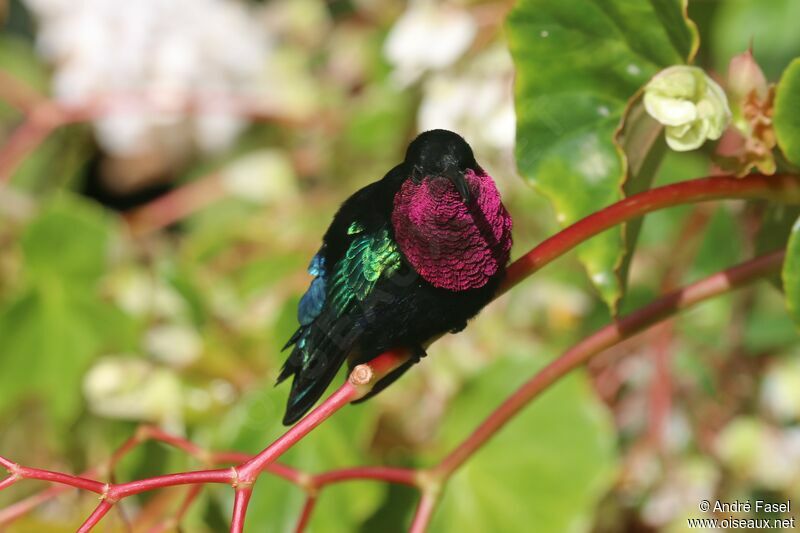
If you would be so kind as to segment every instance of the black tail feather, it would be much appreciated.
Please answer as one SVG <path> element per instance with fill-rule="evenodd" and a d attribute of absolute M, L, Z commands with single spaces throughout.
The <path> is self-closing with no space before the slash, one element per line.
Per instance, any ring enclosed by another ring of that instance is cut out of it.
<path fill-rule="evenodd" d="M 301 418 L 317 401 L 323 394 L 334 378 L 350 350 L 342 339 L 334 340 L 329 334 L 330 328 L 326 328 L 326 321 L 322 320 L 299 335 L 294 348 L 285 363 L 278 378 L 279 383 L 294 374 L 294 377 L 283 421 L 284 425 L 291 425 Z"/>
<path fill-rule="evenodd" d="M 329 361 L 321 371 L 313 367 L 306 370 L 300 369 L 296 370 L 283 421 L 283 425 L 291 425 L 301 418 L 321 397 L 336 375 L 344 360 L 345 355 L 342 353 L 340 361 Z M 312 377 L 308 377 L 308 372 L 312 372 Z"/>

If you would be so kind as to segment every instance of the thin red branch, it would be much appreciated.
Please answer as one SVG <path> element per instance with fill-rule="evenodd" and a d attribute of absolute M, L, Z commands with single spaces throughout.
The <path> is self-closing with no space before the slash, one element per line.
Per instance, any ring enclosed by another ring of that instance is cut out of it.
<path fill-rule="evenodd" d="M 436 504 L 438 500 L 438 496 L 436 492 L 425 491 L 422 494 L 420 501 L 418 505 L 409 530 L 410 533 L 423 533 L 426 531 L 434 512 Z"/>
<path fill-rule="evenodd" d="M 26 113 L 30 112 L 39 104 L 47 98 L 42 95 L 25 82 L 17 78 L 6 71 L 0 70 L 0 98 L 7 103 L 21 112 Z"/>
<path fill-rule="evenodd" d="M 312 485 L 317 488 L 321 488 L 327 485 L 352 480 L 364 480 L 368 479 L 379 480 L 391 483 L 402 484 L 412 486 L 418 486 L 417 475 L 417 471 L 413 469 L 385 467 L 381 466 L 373 467 L 358 467 L 334 470 L 315 475 L 312 479 Z"/>
<path fill-rule="evenodd" d="M 392 351 L 380 355 L 374 359 L 367 365 L 360 365 L 353 370 L 349 379 L 329 397 L 269 446 L 253 458 L 236 468 L 240 482 L 252 483 L 265 468 L 272 463 L 287 450 L 334 413 L 352 401 L 364 396 L 376 381 L 401 364 L 407 359 L 408 355 L 405 351 Z"/>
<path fill-rule="evenodd" d="M 46 481 L 93 492 L 103 495 L 107 485 L 101 482 L 79 476 L 71 475 L 59 472 L 55 472 L 41 469 L 18 466 L 15 473 L 19 478 L 26 479 Z"/>
<path fill-rule="evenodd" d="M 225 195 L 224 187 L 220 174 L 214 172 L 171 191 L 144 205 L 125 214 L 124 217 L 133 236 L 139 237 L 167 227 L 212 204 Z"/>
<path fill-rule="evenodd" d="M 27 116 L 9 137 L 0 151 L 0 184 L 7 182 L 22 163 L 53 131 L 55 124 L 49 121 L 42 121 L 36 113 Z"/>
<path fill-rule="evenodd" d="M 0 465 L 8 471 L 13 473 L 18 467 L 18 465 L 12 461 L 2 456 L 0 456 Z"/>
<path fill-rule="evenodd" d="M 518 390 L 495 411 L 459 446 L 436 467 L 425 474 L 434 481 L 420 486 L 417 477 L 402 469 L 350 469 L 309 479 L 295 471 L 284 471 L 306 488 L 363 476 L 370 479 L 381 479 L 425 487 L 413 527 L 415 531 L 423 530 L 432 515 L 441 482 L 482 446 L 521 409 L 551 384 L 598 352 L 688 306 L 731 289 L 774 270 L 780 265 L 783 255 L 779 252 L 746 263 L 666 296 L 590 336 L 553 362 Z M 179 473 L 110 486 L 89 479 L 22 467 L 0 457 L 0 463 L 13 474 L 25 478 L 42 479 L 87 489 L 103 494 L 108 505 L 125 497 L 152 489 L 185 484 L 226 483 L 236 487 L 231 531 L 242 531 L 253 484 L 261 472 L 274 466 L 274 460 L 348 402 L 362 397 L 378 379 L 406 360 L 405 352 L 386 352 L 367 364 L 356 367 L 345 384 L 281 437 L 256 456 L 229 470 L 210 470 Z M 723 198 L 772 198 L 787 202 L 800 202 L 800 185 L 792 176 L 753 176 L 743 179 L 718 177 L 685 182 L 649 191 L 622 201 L 577 223 L 544 242 L 510 266 L 505 290 L 583 241 L 605 229 L 653 210 L 684 203 Z M 168 437 L 164 440 L 194 454 L 203 450 L 178 438 Z M 102 504 L 93 514 L 105 514 Z M 226 455 L 230 460 L 242 456 Z"/>
<path fill-rule="evenodd" d="M 98 505 L 92 513 L 80 527 L 77 531 L 77 533 L 89 533 L 113 507 L 113 503 L 103 499 Z"/>
<path fill-rule="evenodd" d="M 65 491 L 68 487 L 61 485 L 56 485 L 22 500 L 0 510 L 0 526 L 6 525 L 26 514 L 39 505 L 50 500 L 59 494 Z"/>
<path fill-rule="evenodd" d="M 660 321 L 688 307 L 731 290 L 780 269 L 785 252 L 779 251 L 749 261 L 701 280 L 682 289 L 670 293 L 605 327 L 580 342 L 548 365 L 511 395 L 508 399 L 480 424 L 476 430 L 454 450 L 434 469 L 435 473 L 444 478 L 448 477 L 503 427 L 512 418 L 542 392 L 566 374 L 586 362 L 590 357 Z"/>
<path fill-rule="evenodd" d="M 14 475 L 10 475 L 5 479 L 1 481 L 0 482 L 0 490 L 2 490 L 9 487 L 17 482 L 20 478 Z"/>
<path fill-rule="evenodd" d="M 684 204 L 723 199 L 763 199 L 786 203 L 800 203 L 800 179 L 795 175 L 783 174 L 768 176 L 754 174 L 743 178 L 717 176 L 685 181 L 649 190 L 626 198 L 578 221 L 544 241 L 510 265 L 501 293 L 506 291 L 535 272 L 588 239 L 610 228 L 657 210 Z"/>
<path fill-rule="evenodd" d="M 230 530 L 231 533 L 242 533 L 244 529 L 245 518 L 249 502 L 252 495 L 252 486 L 248 485 L 243 487 L 238 487 L 235 492 L 234 505 Z"/>
<path fill-rule="evenodd" d="M 136 494 L 156 489 L 181 485 L 214 483 L 223 484 L 233 484 L 237 478 L 232 467 L 231 469 L 200 470 L 163 475 L 115 485 L 109 485 L 107 491 L 107 498 L 112 500 L 117 501 Z"/>
<path fill-rule="evenodd" d="M 317 496 L 311 493 L 307 498 L 303 507 L 295 529 L 295 533 L 301 533 L 305 531 L 317 502 Z"/>

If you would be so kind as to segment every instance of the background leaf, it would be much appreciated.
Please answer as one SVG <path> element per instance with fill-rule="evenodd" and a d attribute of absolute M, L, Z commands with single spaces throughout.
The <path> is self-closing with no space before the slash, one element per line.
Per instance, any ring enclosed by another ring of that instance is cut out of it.
<path fill-rule="evenodd" d="M 39 397 L 56 420 L 67 423 L 77 414 L 82 402 L 80 383 L 88 364 L 103 349 L 117 349 L 131 345 L 133 337 L 130 320 L 127 316 L 97 296 L 96 284 L 106 268 L 111 227 L 107 216 L 91 203 L 68 196 L 60 196 L 47 204 L 21 237 L 21 245 L 27 277 L 27 286 L 20 295 L 0 311 L 0 338 L 2 342 L 0 353 L 0 412 L 24 398 Z"/>
<path fill-rule="evenodd" d="M 796 165 L 800 165 L 800 115 L 797 111 L 800 107 L 800 58 L 793 60 L 785 70 L 777 87 L 773 120 L 778 144 L 788 160 Z"/>
<path fill-rule="evenodd" d="M 434 517 L 432 531 L 535 531 L 542 533 L 572 531 L 590 517 L 598 497 L 608 486 L 614 470 L 614 439 L 610 421 L 597 406 L 582 375 L 576 374 L 564 379 L 529 406 L 459 470 L 446 486 L 440 506 Z M 450 416 L 443 422 L 443 441 L 451 445 L 456 444 L 472 431 L 476 420 L 480 420 L 534 371 L 530 357 L 501 360 L 485 370 L 461 392 L 449 410 L 453 414 L 468 413 L 472 416 Z"/>
<path fill-rule="evenodd" d="M 516 67 L 517 147 L 518 166 L 523 175 L 552 202 L 560 224 L 566 225 L 621 198 L 626 175 L 626 158 L 613 139 L 629 100 L 650 77 L 663 67 L 683 62 L 692 56 L 697 42 L 693 26 L 685 19 L 683 1 L 640 3 L 617 1 L 594 2 L 575 0 L 555 3 L 541 0 L 519 1 L 508 19 L 509 40 Z M 622 230 L 614 229 L 604 233 L 579 248 L 579 256 L 600 293 L 613 312 L 622 293 L 622 284 L 615 270 L 621 265 L 624 247 Z"/>
<path fill-rule="evenodd" d="M 782 277 L 787 307 L 796 325 L 800 326 L 800 217 L 793 225 L 788 244 L 782 271 Z"/>

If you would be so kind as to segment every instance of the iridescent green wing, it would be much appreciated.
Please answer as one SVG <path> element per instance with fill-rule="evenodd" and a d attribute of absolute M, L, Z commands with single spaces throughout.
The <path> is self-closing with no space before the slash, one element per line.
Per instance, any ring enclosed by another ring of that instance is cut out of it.
<path fill-rule="evenodd" d="M 355 301 L 364 301 L 374 289 L 377 281 L 383 276 L 389 276 L 400 267 L 402 259 L 397 244 L 391 237 L 386 226 L 374 231 L 366 232 L 361 224 L 353 222 L 348 229 L 348 233 L 353 239 L 345 254 L 335 265 L 328 295 L 330 304 L 340 315 L 345 313 Z"/>

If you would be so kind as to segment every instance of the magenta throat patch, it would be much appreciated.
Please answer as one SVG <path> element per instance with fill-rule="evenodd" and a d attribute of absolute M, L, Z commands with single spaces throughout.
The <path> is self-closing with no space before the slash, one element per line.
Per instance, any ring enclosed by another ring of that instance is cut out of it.
<path fill-rule="evenodd" d="M 471 196 L 470 205 L 465 204 L 450 181 L 443 177 L 424 178 L 419 185 L 408 178 L 395 196 L 392 220 L 395 236 L 401 251 L 413 267 L 426 281 L 439 288 L 460 291 L 481 287 L 508 262 L 512 241 L 512 219 L 503 205 L 498 191 L 491 176 L 485 173 L 478 174 L 470 169 L 465 176 Z"/>

